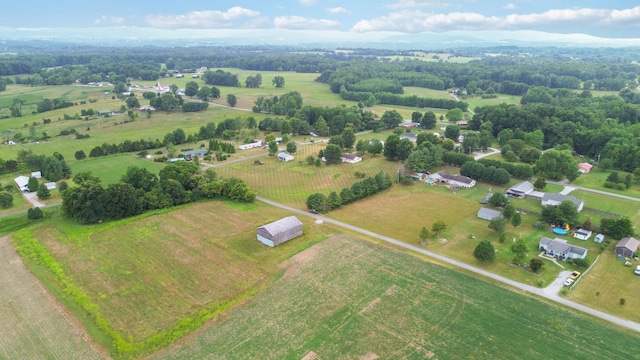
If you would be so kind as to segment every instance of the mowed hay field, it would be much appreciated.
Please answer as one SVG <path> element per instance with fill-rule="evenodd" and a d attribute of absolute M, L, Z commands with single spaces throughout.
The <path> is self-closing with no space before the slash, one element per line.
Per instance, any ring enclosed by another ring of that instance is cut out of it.
<path fill-rule="evenodd" d="M 49 295 L 34 275 L 26 268 L 7 237 L 0 237 L 0 359 L 96 359 L 105 358 L 105 355 L 99 352 L 89 343 L 90 339 L 87 333 L 77 324 L 71 322 L 70 317 L 56 300 Z"/>
<path fill-rule="evenodd" d="M 215 170 L 223 177 L 235 176 L 244 180 L 250 188 L 256 191 L 258 195 L 299 209 L 306 209 L 305 203 L 308 196 L 313 193 L 320 192 L 326 195 L 333 191 L 339 192 L 344 188 L 363 179 L 355 177 L 355 172 L 361 172 L 374 177 L 380 170 L 393 176 L 402 165 L 397 162 L 388 161 L 381 155 L 374 156 L 366 155 L 361 163 L 353 164 L 342 163 L 329 166 L 323 163 L 319 166 L 306 164 L 306 157 L 311 156 L 317 158 L 318 152 L 326 147 L 326 143 L 315 143 L 307 146 L 299 146 L 294 161 L 288 162 L 279 161 L 276 157 L 261 157 L 260 160 L 264 165 L 256 165 L 251 161 L 246 161 L 219 167 Z"/>
<path fill-rule="evenodd" d="M 386 247 L 349 236 L 340 235 L 332 237 L 293 257 L 287 264 L 285 275 L 265 291 L 212 324 L 190 335 L 174 347 L 153 355 L 154 359 L 378 359 L 546 359 L 550 358 L 613 359 L 636 358 L 640 335 L 609 326 L 588 317 L 518 293 Z"/>
<path fill-rule="evenodd" d="M 256 241 L 255 228 L 290 214 L 260 203 L 250 204 L 238 204 L 226 202 L 205 202 L 158 214 L 92 226 L 80 226 L 61 217 L 15 234 L 18 249 L 30 239 L 37 239 L 61 266 L 71 282 L 83 292 L 112 329 L 133 344 L 149 343 L 147 350 L 161 342 L 154 336 L 173 341 L 178 328 L 183 329 L 195 318 L 199 319 L 208 314 L 215 315 L 254 294 L 269 285 L 279 272 L 278 264 L 317 241 L 324 239 L 332 228 L 311 223 L 308 218 L 300 218 L 305 224 L 305 235 L 275 248 L 269 248 Z M 114 345 L 102 343 L 107 349 Z"/>

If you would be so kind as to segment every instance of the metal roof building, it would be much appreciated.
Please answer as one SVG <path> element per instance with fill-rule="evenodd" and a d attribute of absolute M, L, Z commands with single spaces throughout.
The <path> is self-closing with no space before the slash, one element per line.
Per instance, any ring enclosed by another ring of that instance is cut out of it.
<path fill-rule="evenodd" d="M 303 234 L 302 228 L 303 226 L 302 222 L 294 216 L 290 216 L 257 228 L 257 240 L 266 245 L 272 247 L 276 246 Z"/>

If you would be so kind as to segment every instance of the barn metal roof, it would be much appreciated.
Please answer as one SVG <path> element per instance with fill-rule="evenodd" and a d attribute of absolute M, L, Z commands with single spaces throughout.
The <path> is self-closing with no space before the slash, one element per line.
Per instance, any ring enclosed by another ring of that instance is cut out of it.
<path fill-rule="evenodd" d="M 296 227 L 302 225 L 302 223 L 297 217 L 293 216 L 287 217 L 268 224 L 264 225 L 258 228 L 264 228 L 269 234 L 274 235 L 284 232 L 288 230 Z"/>

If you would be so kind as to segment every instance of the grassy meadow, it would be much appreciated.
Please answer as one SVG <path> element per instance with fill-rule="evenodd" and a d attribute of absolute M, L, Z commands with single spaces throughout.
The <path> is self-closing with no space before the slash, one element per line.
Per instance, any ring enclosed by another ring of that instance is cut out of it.
<path fill-rule="evenodd" d="M 192 334 L 173 347 L 154 355 L 152 359 L 185 359 L 208 358 L 245 359 L 387 359 L 391 358 L 414 359 L 482 359 L 595 358 L 619 359 L 636 357 L 638 352 L 632 344 L 640 342 L 639 334 L 623 331 L 551 303 L 536 299 L 386 247 L 346 236 L 334 236 L 295 256 L 287 262 L 285 274 L 272 286 L 247 303 L 230 311 L 228 315 Z"/>
<path fill-rule="evenodd" d="M 162 211 L 116 222 L 87 226 L 79 225 L 70 220 L 57 216 L 14 234 L 16 246 L 31 267 L 40 267 L 36 271 L 69 308 L 90 328 L 95 338 L 116 357 L 141 356 L 166 345 L 223 311 L 269 286 L 280 272 L 279 264 L 314 243 L 322 240 L 334 231 L 332 227 L 313 224 L 308 218 L 300 218 L 305 224 L 305 235 L 273 249 L 257 242 L 254 228 L 288 215 L 286 212 L 260 203 L 250 204 L 238 204 L 226 202 L 204 202 L 168 211 Z"/>

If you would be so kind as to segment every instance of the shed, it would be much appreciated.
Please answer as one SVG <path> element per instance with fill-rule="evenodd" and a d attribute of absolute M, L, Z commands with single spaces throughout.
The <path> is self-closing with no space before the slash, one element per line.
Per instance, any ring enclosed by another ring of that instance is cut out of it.
<path fill-rule="evenodd" d="M 589 173 L 593 166 L 594 165 L 592 165 L 588 163 L 581 163 L 577 166 L 579 166 L 579 172 L 585 174 Z"/>
<path fill-rule="evenodd" d="M 279 245 L 294 238 L 303 234 L 302 228 L 303 226 L 302 222 L 294 216 L 290 216 L 257 228 L 257 240 L 266 245 L 272 247 Z"/>
<path fill-rule="evenodd" d="M 615 254 L 626 257 L 632 257 L 637 252 L 640 245 L 640 241 L 632 237 L 624 237 L 616 244 L 615 249 Z"/>
<path fill-rule="evenodd" d="M 582 240 L 587 240 L 591 237 L 592 233 L 592 231 L 587 230 L 583 229 L 579 229 L 574 233 L 573 237 Z"/>
<path fill-rule="evenodd" d="M 503 215 L 500 211 L 492 209 L 481 207 L 483 208 L 480 208 L 477 214 L 477 217 L 486 220 L 490 221 L 495 218 L 500 217 Z"/>
<path fill-rule="evenodd" d="M 280 152 L 277 157 L 278 159 L 285 162 L 292 161 L 294 160 L 294 156 L 286 153 L 284 152 Z"/>
<path fill-rule="evenodd" d="M 37 179 L 43 178 L 42 177 L 41 171 L 33 171 L 35 172 L 31 172 L 31 177 L 35 177 Z"/>
<path fill-rule="evenodd" d="M 48 190 L 52 190 L 56 189 L 57 185 L 56 187 L 56 182 L 46 182 L 48 183 L 44 183 L 44 184 Z"/>

